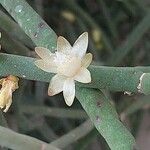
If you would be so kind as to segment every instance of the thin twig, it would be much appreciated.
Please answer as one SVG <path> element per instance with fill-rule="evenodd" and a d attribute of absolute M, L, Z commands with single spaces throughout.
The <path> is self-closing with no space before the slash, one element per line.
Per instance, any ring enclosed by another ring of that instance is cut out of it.
<path fill-rule="evenodd" d="M 78 119 L 84 119 L 88 117 L 84 111 L 80 110 L 69 109 L 57 108 L 42 106 L 35 106 L 27 105 L 23 105 L 19 107 L 21 108 L 20 109 L 23 113 L 28 114 L 35 114 L 47 116 L 54 117 L 63 118 Z"/>
<path fill-rule="evenodd" d="M 57 140 L 54 141 L 50 144 L 56 146 L 60 148 L 64 148 L 68 146 L 78 140 L 83 137 L 90 132 L 93 128 L 94 127 L 91 121 L 89 120 L 88 120 L 82 124 L 81 125 L 70 132 L 66 134 Z"/>
<path fill-rule="evenodd" d="M 56 147 L 41 141 L 35 138 L 33 138 L 29 136 L 17 133 L 9 129 L 2 127 L 0 127 L 0 145 L 5 147 L 17 150 L 61 150 L 57 148 Z M 44 148 L 44 149 L 41 148 L 45 147 Z"/>

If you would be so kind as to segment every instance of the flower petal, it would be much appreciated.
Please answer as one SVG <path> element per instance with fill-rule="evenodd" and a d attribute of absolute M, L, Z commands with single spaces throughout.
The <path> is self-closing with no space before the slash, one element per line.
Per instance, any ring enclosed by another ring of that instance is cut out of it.
<path fill-rule="evenodd" d="M 36 66 L 44 71 L 53 73 L 57 73 L 57 68 L 53 62 L 50 62 L 48 63 L 41 59 L 42 60 L 36 60 L 34 63 Z"/>
<path fill-rule="evenodd" d="M 8 103 L 6 105 L 5 109 L 2 111 L 6 113 L 10 107 L 12 103 L 12 93 L 11 93 L 9 98 L 8 99 Z"/>
<path fill-rule="evenodd" d="M 70 44 L 64 37 L 60 36 L 59 36 L 57 40 L 57 51 L 60 52 L 67 52 L 71 51 L 72 46 Z"/>
<path fill-rule="evenodd" d="M 81 58 L 85 55 L 88 45 L 88 34 L 89 33 L 85 32 L 84 33 L 79 36 L 79 37 L 75 42 L 73 46 L 72 50 L 75 54 Z"/>
<path fill-rule="evenodd" d="M 87 53 L 83 58 L 81 64 L 82 62 L 82 66 L 86 68 L 90 65 L 92 61 L 92 57 L 93 57 L 91 53 Z"/>
<path fill-rule="evenodd" d="M 71 106 L 74 100 L 75 96 L 75 84 L 74 80 L 70 79 L 67 79 L 64 83 L 63 89 L 63 93 L 65 101 L 68 106 Z"/>
<path fill-rule="evenodd" d="M 83 83 L 87 83 L 91 82 L 91 75 L 88 69 L 87 69 L 83 67 L 82 67 L 80 71 L 74 78 L 76 81 Z"/>
<path fill-rule="evenodd" d="M 50 58 L 52 54 L 53 53 L 49 52 L 51 51 L 46 48 L 42 47 L 35 47 L 35 52 L 43 59 L 50 59 Z"/>
<path fill-rule="evenodd" d="M 59 93 L 63 90 L 63 86 L 66 79 L 66 77 L 58 74 L 56 75 L 51 79 L 48 90 L 48 95 L 51 96 L 52 96 Z"/>

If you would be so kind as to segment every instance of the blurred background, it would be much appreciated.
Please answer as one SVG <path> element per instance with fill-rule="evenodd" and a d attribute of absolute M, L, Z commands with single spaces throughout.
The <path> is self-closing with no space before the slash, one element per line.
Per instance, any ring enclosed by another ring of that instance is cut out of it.
<path fill-rule="evenodd" d="M 150 0 L 68 0 L 26 0 L 36 11 L 50 26 L 58 35 L 62 35 L 72 43 L 73 43 L 82 32 L 88 31 L 89 35 L 89 44 L 88 51 L 92 53 L 94 57 L 93 64 L 98 65 L 121 66 L 146 66 L 150 65 Z M 20 79 L 20 88 L 15 93 L 13 97 L 13 103 L 8 113 L 4 114 L 6 121 L 5 127 L 6 126 L 20 133 L 26 134 L 37 138 L 46 142 L 51 142 L 62 136 L 64 137 L 71 133 L 72 138 L 73 137 L 85 130 L 86 134 L 74 141 L 69 143 L 64 149 L 69 150 L 109 150 L 108 146 L 100 134 L 96 130 L 94 127 L 87 129 L 82 127 L 77 131 L 73 132 L 75 128 L 81 125 L 88 117 L 77 100 L 76 100 L 71 108 L 67 107 L 64 102 L 62 94 L 52 97 L 48 97 L 47 93 L 48 83 L 38 82 Z M 144 96 L 130 93 L 116 92 L 118 93 L 107 92 L 107 94 L 116 108 L 121 120 L 136 138 L 141 150 L 149 150 L 150 148 L 150 96 Z M 35 45 L 33 43 L 25 34 L 9 14 L 0 5 L 0 32 L 2 33 L 2 37 L 0 43 L 2 46 L 2 52 L 25 56 L 36 57 L 34 50 Z"/>

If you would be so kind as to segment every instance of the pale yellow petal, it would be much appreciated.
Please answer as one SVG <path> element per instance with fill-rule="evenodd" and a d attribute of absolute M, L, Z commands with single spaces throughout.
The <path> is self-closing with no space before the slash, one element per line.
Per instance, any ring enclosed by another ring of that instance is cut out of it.
<path fill-rule="evenodd" d="M 38 60 L 33 63 L 39 68 L 46 72 L 57 73 L 57 68 L 53 62 L 50 62 L 48 63 L 42 60 Z"/>
<path fill-rule="evenodd" d="M 74 80 L 70 79 L 67 79 L 64 83 L 63 89 L 63 93 L 65 101 L 68 106 L 71 106 L 74 100 L 75 96 L 75 85 Z"/>
<path fill-rule="evenodd" d="M 80 71 L 74 78 L 76 81 L 83 83 L 87 83 L 91 82 L 91 75 L 88 69 L 87 69 L 83 67 L 82 67 Z"/>
<path fill-rule="evenodd" d="M 48 95 L 51 96 L 55 95 L 61 92 L 62 92 L 64 83 L 66 79 L 66 77 L 58 74 L 56 75 L 51 79 L 48 90 Z"/>
<path fill-rule="evenodd" d="M 0 85 L 2 85 L 5 79 L 6 78 L 2 78 L 1 80 L 0 78 Z"/>
<path fill-rule="evenodd" d="M 73 53 L 74 53 L 81 58 L 84 56 L 87 50 L 88 44 L 88 34 L 89 33 L 85 32 L 84 33 L 79 36 L 79 37 L 75 42 L 72 49 Z"/>
<path fill-rule="evenodd" d="M 6 113 L 10 107 L 12 103 L 12 94 L 11 94 L 8 100 L 8 104 L 7 102 L 5 109 L 2 111 Z"/>
<path fill-rule="evenodd" d="M 46 48 L 42 47 L 35 47 L 35 52 L 43 59 L 50 59 L 52 55 L 52 53 L 50 52 L 51 51 Z"/>
<path fill-rule="evenodd" d="M 71 51 L 72 46 L 70 44 L 64 37 L 60 36 L 59 36 L 57 40 L 57 51 L 60 52 L 65 52 L 63 53 L 67 52 L 67 53 Z"/>
<path fill-rule="evenodd" d="M 83 58 L 81 64 L 82 62 L 82 66 L 86 68 L 90 65 L 92 61 L 92 57 L 93 57 L 91 53 L 87 53 Z"/>

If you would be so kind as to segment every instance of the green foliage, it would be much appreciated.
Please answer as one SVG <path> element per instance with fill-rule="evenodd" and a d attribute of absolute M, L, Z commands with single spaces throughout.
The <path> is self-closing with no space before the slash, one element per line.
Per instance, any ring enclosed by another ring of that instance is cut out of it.
<path fill-rule="evenodd" d="M 41 17 L 34 11 L 33 10 L 24 0 L 15 0 L 15 2 L 12 0 L 6 1 L 8 0 L 1 0 L 0 2 L 14 18 L 18 23 L 22 29 L 32 40 L 36 45 L 37 46 L 42 46 L 47 48 L 52 49 L 54 50 L 56 45 L 56 35 L 53 30 L 49 27 L 45 21 L 41 19 Z M 44 41 L 43 39 L 44 36 Z"/>
<path fill-rule="evenodd" d="M 111 59 L 108 60 L 108 64 L 114 65 L 114 66 L 118 64 L 129 52 L 134 45 L 139 41 L 139 38 L 140 40 L 142 36 L 149 30 L 150 26 L 150 11 L 148 11 L 147 14 L 136 27 L 128 36 L 126 40 L 115 52 L 112 56 Z M 116 59 L 117 58 L 119 59 Z"/>
<path fill-rule="evenodd" d="M 32 137 L 21 134 L 19 134 L 9 129 L 2 127 L 0 129 L 0 133 L 1 137 L 0 142 L 1 146 L 4 146 L 12 149 L 19 150 L 23 150 L 30 149 L 34 150 L 41 149 L 44 147 L 45 150 L 59 150 L 59 149 L 51 145 L 49 145 L 46 143 L 37 139 L 33 138 Z"/>

